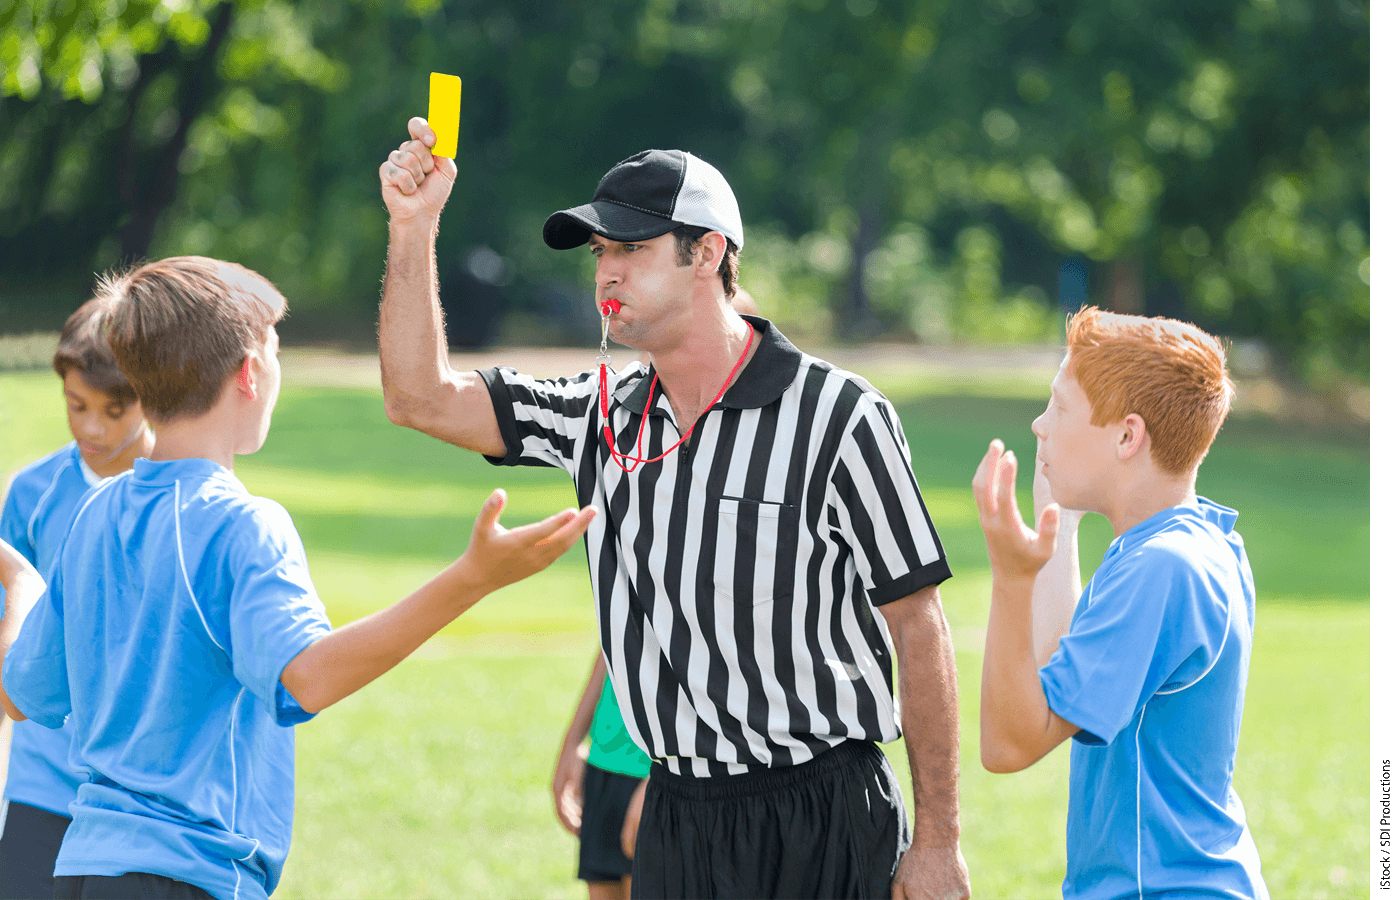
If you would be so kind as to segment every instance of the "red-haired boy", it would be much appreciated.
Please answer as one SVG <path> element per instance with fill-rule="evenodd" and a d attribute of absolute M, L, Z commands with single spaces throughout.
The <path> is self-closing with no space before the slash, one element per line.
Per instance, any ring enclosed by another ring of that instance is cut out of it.
<path fill-rule="evenodd" d="M 997 773 L 1023 770 L 1072 736 L 1065 898 L 1112 898 L 1194 894 L 1267 899 L 1258 854 L 1232 783 L 1252 638 L 1256 590 L 1242 540 L 1234 528 L 1238 513 L 1195 494 L 1196 474 L 1228 411 L 1234 393 L 1220 342 L 1192 325 L 1167 319 L 1117 315 L 1086 307 L 1068 320 L 1068 352 L 1053 383 L 1050 404 L 1031 426 L 1038 440 L 1035 481 L 1038 530 L 1023 523 L 1014 495 L 1016 456 L 994 440 L 972 481 L 994 577 L 982 682 L 981 754 L 984 767 Z M 1084 511 L 1106 515 L 1116 536 L 1079 600 L 1076 529 Z"/>

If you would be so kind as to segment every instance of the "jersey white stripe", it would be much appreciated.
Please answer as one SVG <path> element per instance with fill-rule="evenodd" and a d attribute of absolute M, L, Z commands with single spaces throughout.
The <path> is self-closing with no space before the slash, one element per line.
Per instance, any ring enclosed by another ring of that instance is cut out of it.
<path fill-rule="evenodd" d="M 182 503 L 180 481 L 174 480 L 174 533 L 176 548 L 176 554 L 180 569 L 181 576 L 191 602 L 210 640 L 221 650 L 228 654 L 229 652 L 218 640 L 214 635 L 196 594 L 193 590 L 185 562 L 180 520 Z"/>
<path fill-rule="evenodd" d="M 743 771 L 754 765 L 798 763 L 850 737 L 890 741 L 900 736 L 898 705 L 888 682 L 892 653 L 888 629 L 863 592 L 889 586 L 884 579 L 933 584 L 947 574 L 937 537 L 911 473 L 906 446 L 891 407 L 868 385 L 786 345 L 796 373 L 789 386 L 751 407 L 719 405 L 702 419 L 687 446 L 627 474 L 609 457 L 596 416 L 597 375 L 542 381 L 499 368 L 487 379 L 499 408 L 511 410 L 501 429 L 517 456 L 564 467 L 582 486 L 582 500 L 611 510 L 590 529 L 587 546 L 602 629 L 600 635 L 625 723 L 647 751 L 680 775 Z M 621 451 L 653 456 L 679 439 L 667 397 L 659 390 L 642 447 L 634 447 L 638 399 L 627 395 L 636 381 L 645 393 L 648 370 L 632 367 L 611 379 L 611 426 Z"/>

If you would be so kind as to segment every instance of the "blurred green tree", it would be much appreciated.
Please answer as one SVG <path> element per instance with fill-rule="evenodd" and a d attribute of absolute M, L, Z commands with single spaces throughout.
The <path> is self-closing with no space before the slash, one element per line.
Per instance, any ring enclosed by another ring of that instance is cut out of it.
<path fill-rule="evenodd" d="M 234 136 L 257 138 L 266 134 L 266 124 L 249 110 L 243 83 L 272 68 L 279 80 L 333 87 L 339 69 L 308 44 L 306 21 L 292 4 L 269 0 L 222 2 L 215 0 L 13 0 L 0 9 L 0 242 L 0 278 L 6 286 L 3 309 L 7 322 L 52 321 L 44 307 L 70 308 L 82 300 L 94 268 L 147 256 L 161 226 L 185 227 L 165 220 L 194 161 L 192 142 L 215 121 Z"/>
<path fill-rule="evenodd" d="M 742 277 L 768 309 L 797 331 L 839 337 L 1019 339 L 1055 334 L 1060 305 L 1084 297 L 1118 309 L 1188 316 L 1220 332 L 1266 339 L 1299 374 L 1318 381 L 1366 371 L 1369 341 L 1369 9 L 1357 0 L 1182 0 L 598 0 L 586 5 L 564 0 L 160 0 L 13 0 L 0 7 L 0 328 L 14 330 L 34 303 L 73 308 L 96 269 L 148 254 L 199 252 L 236 258 L 269 274 L 294 300 L 293 330 L 369 335 L 382 262 L 385 219 L 373 174 L 410 116 L 424 111 L 428 71 L 454 72 L 464 79 L 460 177 L 438 242 L 445 297 L 459 343 L 490 341 L 506 308 L 529 312 L 532 338 L 587 325 L 585 258 L 544 251 L 538 227 L 550 210 L 577 203 L 610 163 L 647 146 L 684 146 L 715 162 L 735 183 L 752 235 Z"/>

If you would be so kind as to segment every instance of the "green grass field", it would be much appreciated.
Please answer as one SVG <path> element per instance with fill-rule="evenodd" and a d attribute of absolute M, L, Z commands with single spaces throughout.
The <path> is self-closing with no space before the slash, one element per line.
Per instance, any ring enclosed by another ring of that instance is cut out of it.
<path fill-rule="evenodd" d="M 278 897 L 584 897 L 574 876 L 576 842 L 554 822 L 549 787 L 553 760 L 597 643 L 584 557 L 577 547 L 548 572 L 488 598 L 392 673 L 299 728 L 296 834 Z M 1201 472 L 1200 491 L 1243 512 L 1239 525 L 1250 552 L 1259 594 L 1256 637 L 1236 779 L 1274 897 L 1352 897 L 1367 887 L 1368 583 L 1368 451 L 1364 436 L 1314 436 L 1261 419 L 1230 420 Z M 507 525 L 537 518 L 573 502 L 567 478 L 545 469 L 492 469 L 482 459 L 387 423 L 377 391 L 300 385 L 290 364 L 267 448 L 238 462 L 238 475 L 251 489 L 288 507 L 304 537 L 317 585 L 335 623 L 344 623 L 398 600 L 462 551 L 482 500 L 497 485 L 510 490 Z M 977 700 L 990 575 L 968 483 L 989 438 L 1002 437 L 1025 459 L 1035 451 L 1028 423 L 1043 406 L 1043 385 L 930 381 L 880 373 L 878 366 L 864 373 L 896 400 L 912 448 L 916 470 L 956 575 L 943 587 L 960 673 L 963 846 L 977 897 L 1058 897 L 1063 870 L 1068 748 L 1061 747 L 1028 772 L 991 776 L 978 763 Z M 0 373 L 0 473 L 9 471 L 68 441 L 57 380 L 48 373 Z M 1081 543 L 1086 579 L 1112 536 L 1103 519 L 1086 521 Z M 909 788 L 902 746 L 888 751 Z"/>

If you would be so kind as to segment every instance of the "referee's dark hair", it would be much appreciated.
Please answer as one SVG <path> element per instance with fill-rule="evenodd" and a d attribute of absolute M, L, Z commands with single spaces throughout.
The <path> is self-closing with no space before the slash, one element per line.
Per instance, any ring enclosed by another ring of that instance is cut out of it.
<path fill-rule="evenodd" d="M 692 225 L 680 225 L 671 232 L 676 238 L 677 264 L 681 266 L 687 266 L 693 261 L 696 247 L 700 240 L 706 234 L 714 230 Z M 726 297 L 732 300 L 737 287 L 738 257 L 739 251 L 733 240 L 726 237 L 726 248 L 719 270 L 722 284 Z"/>

